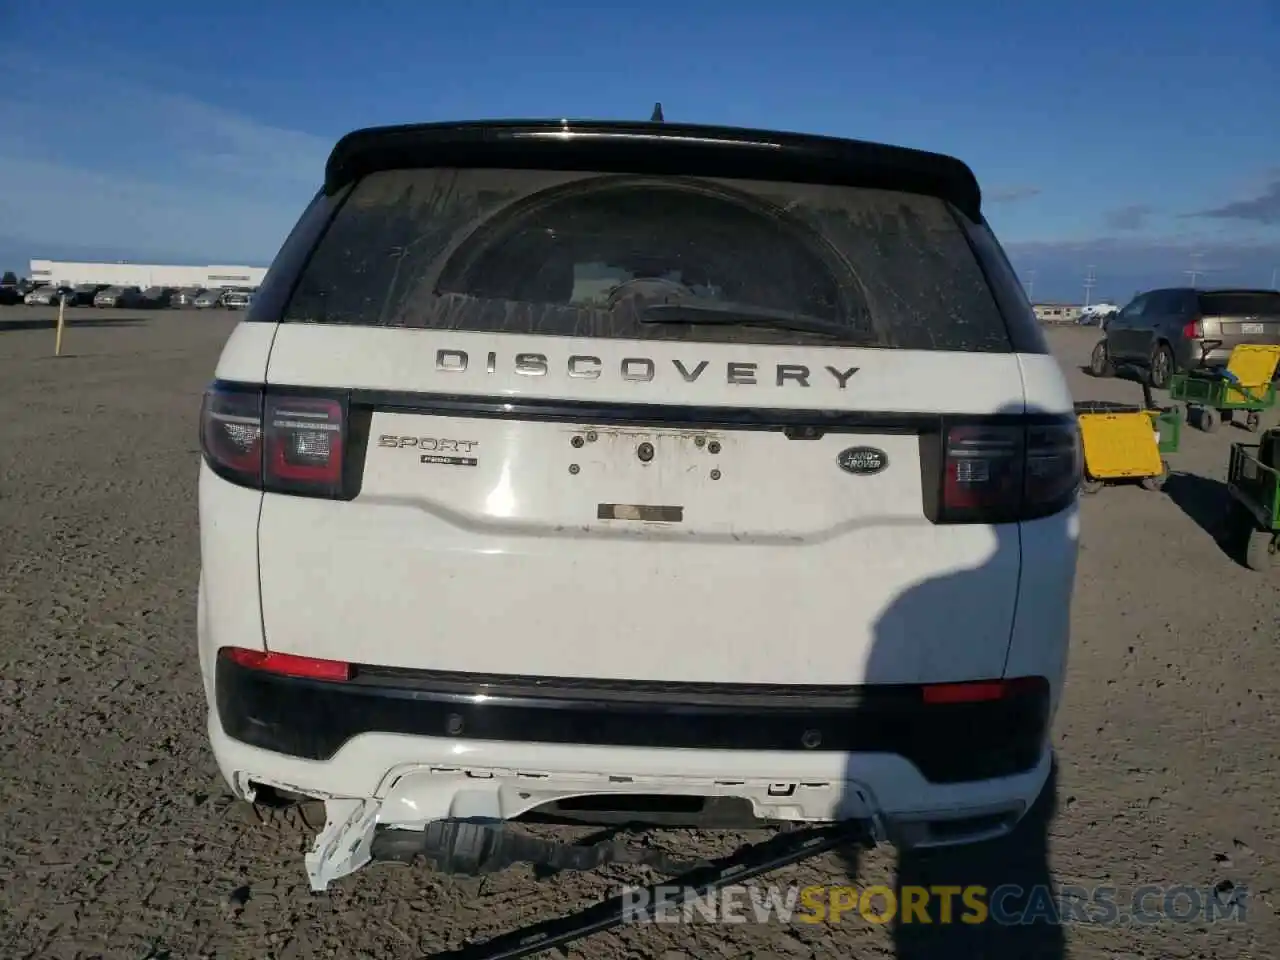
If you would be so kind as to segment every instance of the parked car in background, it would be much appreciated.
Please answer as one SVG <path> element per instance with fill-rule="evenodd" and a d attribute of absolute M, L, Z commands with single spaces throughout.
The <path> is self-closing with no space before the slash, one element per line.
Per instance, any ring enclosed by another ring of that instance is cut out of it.
<path fill-rule="evenodd" d="M 221 306 L 224 291 L 215 288 L 207 290 L 196 297 L 194 301 L 194 306 L 199 309 L 206 309 L 215 308 Z"/>
<path fill-rule="evenodd" d="M 222 306 L 229 309 L 246 309 L 249 304 L 251 295 L 245 291 L 237 289 L 227 291 L 223 296 L 222 301 Z"/>
<path fill-rule="evenodd" d="M 26 291 L 22 287 L 21 282 L 13 271 L 6 271 L 0 281 L 0 305 L 16 305 L 22 303 Z"/>
<path fill-rule="evenodd" d="M 1202 367 L 1225 367 L 1233 348 L 1242 343 L 1280 344 L 1280 290 L 1169 288 L 1142 293 L 1107 321 L 1103 337 L 1094 348 L 1089 369 L 1096 376 L 1109 376 L 1117 365 L 1133 366 L 1143 370 L 1151 387 L 1166 388 L 1173 373 Z"/>
<path fill-rule="evenodd" d="M 67 302 L 67 306 L 93 306 L 97 295 L 111 286 L 107 284 L 91 283 L 85 283 L 74 286 L 70 297 Z"/>
<path fill-rule="evenodd" d="M 173 295 L 170 305 L 173 307 L 186 308 L 195 307 L 197 298 L 207 291 L 202 287 L 186 287 L 178 290 Z"/>
<path fill-rule="evenodd" d="M 125 308 L 142 306 L 142 291 L 136 286 L 113 286 L 101 291 L 94 296 L 93 306 L 103 308 Z"/>
<path fill-rule="evenodd" d="M 159 286 L 147 287 L 140 294 L 140 306 L 150 309 L 162 309 L 170 306 L 174 291 L 170 287 Z"/>
<path fill-rule="evenodd" d="M 63 298 L 68 305 L 74 305 L 77 292 L 74 288 L 64 285 L 42 285 L 31 290 L 24 299 L 27 305 L 55 305 Z"/>
<path fill-rule="evenodd" d="M 1081 314 L 1077 324 L 1103 327 L 1111 316 L 1118 312 L 1119 307 L 1110 303 L 1098 303 L 1085 306 L 1081 309 Z"/>

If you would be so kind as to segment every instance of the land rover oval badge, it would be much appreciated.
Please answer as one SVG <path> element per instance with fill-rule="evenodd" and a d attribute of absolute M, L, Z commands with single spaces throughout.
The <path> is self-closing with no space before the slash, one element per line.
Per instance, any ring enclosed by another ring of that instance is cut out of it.
<path fill-rule="evenodd" d="M 878 473 L 885 469 L 888 464 L 888 458 L 885 452 L 876 448 L 868 447 L 851 447 L 840 452 L 837 459 L 840 467 L 847 472 L 857 475 L 870 475 Z"/>

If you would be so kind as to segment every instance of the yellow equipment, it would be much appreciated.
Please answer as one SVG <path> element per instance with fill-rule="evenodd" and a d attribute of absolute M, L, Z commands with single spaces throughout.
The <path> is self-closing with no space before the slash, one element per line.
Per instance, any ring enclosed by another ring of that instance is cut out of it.
<path fill-rule="evenodd" d="M 1280 345 L 1242 344 L 1232 349 L 1227 368 L 1227 379 L 1232 382 L 1225 393 L 1229 403 L 1245 405 L 1257 397 L 1265 394 L 1280 363 Z"/>
<path fill-rule="evenodd" d="M 1162 489 L 1171 467 L 1161 454 L 1176 451 L 1179 445 L 1181 420 L 1176 411 L 1102 403 L 1076 404 L 1084 461 L 1083 493 L 1096 493 L 1108 481 L 1137 479 L 1146 490 Z"/>
<path fill-rule="evenodd" d="M 1277 393 L 1272 380 L 1280 360 L 1280 345 L 1260 344 L 1239 344 L 1232 349 L 1226 369 L 1212 370 L 1197 369 L 1174 375 L 1169 381 L 1170 399 L 1185 403 L 1189 420 L 1206 432 L 1214 431 L 1221 420 L 1231 418 L 1234 412 L 1246 413 L 1245 426 L 1255 432 L 1261 427 L 1261 414 L 1277 405 Z M 1206 341 L 1202 348 L 1206 355 L 1220 341 Z"/>

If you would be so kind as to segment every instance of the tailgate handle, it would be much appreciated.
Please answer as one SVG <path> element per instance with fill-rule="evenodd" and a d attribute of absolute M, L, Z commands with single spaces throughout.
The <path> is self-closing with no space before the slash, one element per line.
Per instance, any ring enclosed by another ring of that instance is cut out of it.
<path fill-rule="evenodd" d="M 784 434 L 788 439 L 795 440 L 815 440 L 820 439 L 825 435 L 825 431 L 821 428 L 809 426 L 798 427 L 790 426 L 784 429 Z"/>

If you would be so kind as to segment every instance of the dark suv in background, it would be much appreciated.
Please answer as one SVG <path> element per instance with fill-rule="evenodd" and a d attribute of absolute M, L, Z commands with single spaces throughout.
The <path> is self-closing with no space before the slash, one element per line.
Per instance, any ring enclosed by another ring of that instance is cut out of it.
<path fill-rule="evenodd" d="M 128 286 L 112 286 L 98 292 L 93 299 L 93 306 L 101 308 L 136 308 L 142 304 L 142 292 L 140 288 L 134 285 Z"/>
<path fill-rule="evenodd" d="M 1103 339 L 1094 347 L 1089 369 L 1096 376 L 1109 376 L 1117 365 L 1133 366 L 1143 369 L 1151 386 L 1164 389 L 1175 371 L 1227 365 L 1232 348 L 1241 343 L 1280 344 L 1280 292 L 1272 290 L 1250 290 L 1174 288 L 1150 291 L 1139 295 L 1106 323 Z"/>

